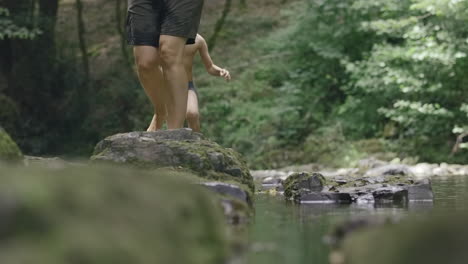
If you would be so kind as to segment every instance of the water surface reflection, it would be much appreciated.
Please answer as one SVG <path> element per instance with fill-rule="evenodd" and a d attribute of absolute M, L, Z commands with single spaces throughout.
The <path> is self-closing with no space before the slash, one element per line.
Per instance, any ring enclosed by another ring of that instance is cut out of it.
<path fill-rule="evenodd" d="M 432 179 L 435 199 L 434 203 L 422 202 L 410 203 L 406 206 L 386 205 L 380 205 L 376 206 L 371 204 L 357 205 L 321 204 L 310 204 L 298 206 L 284 201 L 283 197 L 279 196 L 257 195 L 256 200 L 256 212 L 255 221 L 251 228 L 250 234 L 252 243 L 248 258 L 248 264 L 269 264 L 284 263 L 299 264 L 306 263 L 323 264 L 328 263 L 329 247 L 323 242 L 324 238 L 337 223 L 356 217 L 362 218 L 387 217 L 398 219 L 411 214 L 441 214 L 451 211 L 468 210 L 468 205 L 466 201 L 467 177 L 463 176 L 453 176 L 449 177 L 436 177 Z"/>

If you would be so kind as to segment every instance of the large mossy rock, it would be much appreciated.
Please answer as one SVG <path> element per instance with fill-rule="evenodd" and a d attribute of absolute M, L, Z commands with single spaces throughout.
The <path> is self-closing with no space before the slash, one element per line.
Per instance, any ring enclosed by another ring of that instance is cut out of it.
<path fill-rule="evenodd" d="M 304 172 L 300 173 L 295 173 L 291 175 L 283 182 L 284 190 L 284 194 L 287 199 L 293 200 L 299 202 L 301 201 L 301 197 L 305 194 L 321 192 L 325 184 L 325 179 L 322 174 L 316 173 L 311 174 Z"/>
<path fill-rule="evenodd" d="M 0 160 L 9 161 L 15 161 L 20 160 L 23 156 L 20 150 L 17 145 L 8 134 L 7 132 L 0 127 Z"/>
<path fill-rule="evenodd" d="M 224 148 L 214 142 L 207 140 L 200 134 L 187 129 L 180 129 L 178 130 L 169 130 L 154 132 L 135 132 L 119 134 L 111 136 L 98 143 L 91 159 L 95 161 L 105 161 L 147 168 L 158 168 L 165 167 L 182 168 L 190 170 L 202 177 L 210 180 L 233 181 L 240 183 L 249 187 L 251 192 L 255 189 L 252 177 L 246 163 L 238 153 L 231 149 Z"/>
<path fill-rule="evenodd" d="M 120 263 L 162 263 L 213 264 L 225 263 L 230 250 L 226 241 L 226 226 L 219 203 L 204 187 L 185 183 L 180 180 L 184 177 L 174 177 L 170 171 L 164 170 L 157 175 L 137 170 L 129 170 L 121 168 L 67 168 L 54 170 L 32 167 L 28 168 L 1 169 L 0 188 L 0 264 L 30 263 L 42 264 L 59 263 L 113 264 Z"/>

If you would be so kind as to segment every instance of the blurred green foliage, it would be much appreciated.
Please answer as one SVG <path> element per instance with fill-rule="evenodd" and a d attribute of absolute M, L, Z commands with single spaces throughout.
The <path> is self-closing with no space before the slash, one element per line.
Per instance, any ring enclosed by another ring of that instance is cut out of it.
<path fill-rule="evenodd" d="M 449 157 L 456 138 L 453 133 L 459 134 L 466 131 L 467 117 L 468 71 L 468 29 L 464 26 L 468 20 L 468 1 L 389 0 L 382 1 L 356 0 L 351 1 L 331 0 L 299 1 L 287 16 L 290 22 L 289 26 L 252 45 L 259 53 L 277 55 L 251 66 L 240 77 L 240 81 L 224 90 L 210 91 L 208 101 L 203 110 L 209 133 L 224 144 L 230 145 L 247 155 L 254 167 L 282 166 L 289 163 L 320 162 L 336 166 L 350 165 L 358 159 L 374 152 L 355 147 L 355 143 L 365 139 L 380 138 L 387 142 L 380 151 L 392 153 L 387 158 L 414 156 L 420 160 L 435 162 L 445 161 L 458 162 L 468 162 L 465 152 Z"/>

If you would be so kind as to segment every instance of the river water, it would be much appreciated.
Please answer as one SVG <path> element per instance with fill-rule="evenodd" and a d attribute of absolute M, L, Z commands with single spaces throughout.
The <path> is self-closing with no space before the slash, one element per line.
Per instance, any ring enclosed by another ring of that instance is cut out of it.
<path fill-rule="evenodd" d="M 336 224 L 353 217 L 373 217 L 383 215 L 391 215 L 397 217 L 402 217 L 412 214 L 441 214 L 452 211 L 468 210 L 467 196 L 468 184 L 468 176 L 450 176 L 448 177 L 432 177 L 432 184 L 435 198 L 434 203 L 420 203 L 410 204 L 405 207 L 397 207 L 393 206 L 376 208 L 372 205 L 361 206 L 353 205 L 331 205 L 327 204 L 305 205 L 295 205 L 285 201 L 282 196 L 274 196 L 263 194 L 256 196 L 256 215 L 250 230 L 250 238 L 251 244 L 248 256 L 248 264 L 300 264 L 304 263 L 313 264 L 324 264 L 328 263 L 329 248 L 324 241 L 324 238 Z"/>

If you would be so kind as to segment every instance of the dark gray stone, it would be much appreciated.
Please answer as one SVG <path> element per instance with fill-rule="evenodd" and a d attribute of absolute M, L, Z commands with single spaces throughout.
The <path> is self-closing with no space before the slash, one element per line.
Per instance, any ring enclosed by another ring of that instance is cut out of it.
<path fill-rule="evenodd" d="M 371 204 L 375 203 L 375 199 L 373 195 L 369 193 L 363 195 L 357 196 L 355 200 L 357 204 Z"/>
<path fill-rule="evenodd" d="M 322 191 L 324 187 L 325 179 L 320 173 L 315 173 L 311 174 L 304 172 L 302 173 L 295 173 L 291 175 L 285 180 L 284 180 L 282 184 L 284 188 L 284 194 L 286 198 L 290 200 L 299 201 L 299 194 L 305 194 L 311 192 L 318 192 Z"/>
<path fill-rule="evenodd" d="M 409 201 L 411 201 L 432 202 L 434 198 L 433 195 L 432 187 L 430 179 L 426 179 L 414 185 L 404 187 L 408 192 L 408 197 Z"/>
<path fill-rule="evenodd" d="M 348 204 L 351 203 L 351 198 L 350 194 L 346 193 L 324 192 L 307 192 L 309 193 L 300 194 L 298 198 L 298 202 L 301 203 L 344 203 Z"/>
<path fill-rule="evenodd" d="M 314 174 L 310 177 L 305 177 L 301 179 L 297 182 L 297 185 L 299 189 L 306 189 L 313 192 L 320 191 L 323 189 L 323 183 L 321 179 L 316 175 Z"/>
<path fill-rule="evenodd" d="M 201 185 L 206 187 L 211 190 L 222 195 L 226 195 L 231 196 L 249 204 L 251 204 L 251 199 L 246 191 L 245 191 L 241 188 L 235 185 L 219 182 L 204 182 L 206 183 L 201 183 Z"/>
<path fill-rule="evenodd" d="M 238 168 L 227 168 L 229 169 L 225 169 L 222 171 L 232 176 L 237 177 L 241 177 L 243 172 L 242 169 Z"/>
<path fill-rule="evenodd" d="M 372 194 L 376 203 L 406 203 L 408 200 L 408 192 L 406 189 L 398 187 L 384 187 L 376 190 L 372 192 Z"/>

